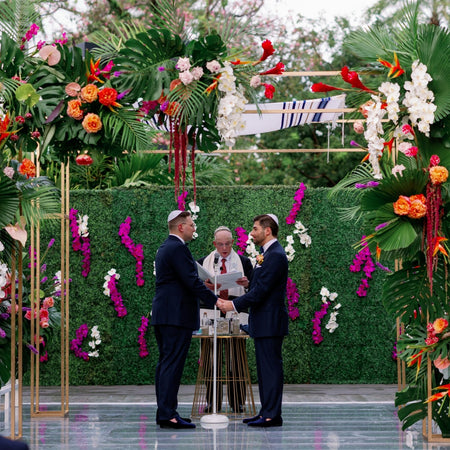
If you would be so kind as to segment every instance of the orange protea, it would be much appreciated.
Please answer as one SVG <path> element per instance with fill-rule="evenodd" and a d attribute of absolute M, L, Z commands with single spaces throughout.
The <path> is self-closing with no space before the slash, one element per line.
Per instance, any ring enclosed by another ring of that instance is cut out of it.
<path fill-rule="evenodd" d="M 415 219 L 419 219 L 425 216 L 427 212 L 426 202 L 426 198 L 421 194 L 420 195 L 416 195 L 409 197 L 410 203 L 410 209 L 408 213 L 408 217 Z"/>
<path fill-rule="evenodd" d="M 448 326 L 448 322 L 446 319 L 442 318 L 437 318 L 433 323 L 433 328 L 436 334 L 437 333 L 442 333 Z"/>
<path fill-rule="evenodd" d="M 430 179 L 433 185 L 436 185 L 441 184 L 447 181 L 448 177 L 448 171 L 446 167 L 435 165 L 437 166 L 430 167 L 429 171 Z"/>
<path fill-rule="evenodd" d="M 83 117 L 83 112 L 81 109 L 81 101 L 78 99 L 73 99 L 75 100 L 70 100 L 68 103 L 67 110 L 67 114 L 68 116 L 77 120 L 81 120 Z"/>
<path fill-rule="evenodd" d="M 88 103 L 91 103 L 98 99 L 99 94 L 99 91 L 96 85 L 92 84 L 87 85 L 81 89 L 81 96 L 82 100 Z"/>
<path fill-rule="evenodd" d="M 100 118 L 97 114 L 93 113 L 88 113 L 83 120 L 82 125 L 84 129 L 87 133 L 96 133 L 101 130 L 102 126 L 102 123 Z"/>
<path fill-rule="evenodd" d="M 19 173 L 23 174 L 21 175 L 26 175 L 27 178 L 30 178 L 35 177 L 36 173 L 36 167 L 34 163 L 30 160 L 26 158 L 22 159 L 22 163 L 19 168 Z"/>
<path fill-rule="evenodd" d="M 116 100 L 118 95 L 117 91 L 113 88 L 103 88 L 103 89 L 99 91 L 99 101 L 102 105 L 106 106 L 110 109 L 112 110 L 112 106 L 119 107 L 123 106 L 116 102 Z"/>
<path fill-rule="evenodd" d="M 408 215 L 410 210 L 411 203 L 409 198 L 401 195 L 397 201 L 393 203 L 394 213 L 398 215 Z"/>

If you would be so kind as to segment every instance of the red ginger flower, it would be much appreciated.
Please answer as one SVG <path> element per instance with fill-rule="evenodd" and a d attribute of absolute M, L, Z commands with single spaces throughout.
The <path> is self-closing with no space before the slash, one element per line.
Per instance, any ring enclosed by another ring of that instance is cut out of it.
<path fill-rule="evenodd" d="M 341 71 L 341 75 L 344 81 L 348 83 L 353 87 L 358 89 L 376 94 L 375 92 L 364 85 L 359 78 L 357 72 L 353 71 L 349 71 L 349 68 L 346 66 L 344 66 Z"/>
<path fill-rule="evenodd" d="M 262 47 L 264 51 L 263 54 L 259 60 L 259 62 L 266 60 L 269 56 L 273 55 L 275 51 L 270 40 L 266 40 L 262 43 Z"/>
<path fill-rule="evenodd" d="M 311 88 L 312 92 L 327 92 L 335 90 L 344 90 L 341 88 L 335 87 L 319 82 L 321 83 L 314 83 Z"/>
<path fill-rule="evenodd" d="M 284 72 L 285 68 L 285 66 L 282 62 L 278 62 L 275 67 L 264 72 L 262 72 L 258 75 L 280 75 Z"/>
<path fill-rule="evenodd" d="M 268 99 L 273 99 L 274 94 L 275 90 L 275 88 L 273 85 L 264 83 L 263 85 L 265 86 L 265 97 Z"/>

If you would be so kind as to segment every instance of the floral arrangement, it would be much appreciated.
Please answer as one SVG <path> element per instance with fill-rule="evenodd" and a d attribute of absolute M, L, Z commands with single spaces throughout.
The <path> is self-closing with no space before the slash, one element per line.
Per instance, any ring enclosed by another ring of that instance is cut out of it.
<path fill-rule="evenodd" d="M 361 240 L 362 246 L 361 250 L 359 250 L 350 266 L 349 270 L 352 272 L 363 272 L 365 276 L 361 280 L 360 284 L 356 292 L 359 297 L 366 297 L 369 286 L 369 281 L 372 277 L 372 274 L 375 270 L 375 264 L 373 260 L 371 252 L 367 244 L 365 235 Z"/>
<path fill-rule="evenodd" d="M 396 405 L 401 406 L 398 415 L 405 429 L 427 416 L 427 370 L 420 363 L 425 352 L 433 361 L 446 358 L 450 335 L 440 333 L 433 325 L 437 319 L 446 319 L 449 313 L 448 280 L 449 266 L 447 240 L 450 233 L 450 200 L 448 182 L 450 162 L 448 121 L 450 110 L 450 96 L 446 89 L 445 75 L 450 69 L 450 59 L 437 49 L 450 46 L 450 34 L 448 30 L 437 26 L 419 24 L 419 3 L 409 5 L 401 23 L 386 34 L 375 28 L 352 33 L 345 44 L 372 72 L 353 71 L 346 67 L 340 72 L 346 87 L 313 84 L 313 91 L 343 90 L 347 92 L 347 104 L 354 106 L 366 121 L 357 125 L 366 141 L 367 155 L 364 161 L 339 183 L 332 194 L 343 193 L 353 206 L 341 210 L 344 220 L 362 220 L 365 238 L 361 243 L 362 251 L 354 260 L 351 270 L 365 269 L 366 282 L 375 265 L 369 261 L 369 250 L 379 258 L 394 262 L 399 269 L 387 275 L 384 283 L 382 301 L 389 315 L 403 323 L 404 330 L 397 341 L 397 358 L 408 362 L 409 367 L 418 364 L 415 373 L 408 373 L 408 385 L 396 395 Z M 443 434 L 450 435 L 450 406 L 447 396 L 432 402 L 432 416 Z M 431 375 L 431 385 L 439 391 L 448 376 L 443 374 L 434 365 Z M 367 292 L 368 282 L 358 289 L 362 296 Z"/>
<path fill-rule="evenodd" d="M 139 335 L 138 339 L 139 349 L 139 355 L 142 359 L 143 358 L 149 355 L 146 342 L 145 335 L 147 331 L 149 322 L 148 318 L 142 315 L 141 320 L 141 324 L 139 328 L 138 327 Z"/>
<path fill-rule="evenodd" d="M 72 249 L 75 251 L 81 251 L 83 255 L 82 270 L 82 276 L 87 277 L 90 271 L 90 257 L 91 253 L 90 246 L 90 241 L 88 227 L 88 215 L 83 216 L 79 215 L 77 216 L 78 211 L 72 208 L 71 208 L 69 212 L 70 227 L 72 236 Z"/>
<path fill-rule="evenodd" d="M 238 227 L 234 229 L 237 237 L 236 245 L 238 249 L 237 252 L 238 254 L 243 255 L 246 251 L 249 239 L 249 237 L 245 229 L 241 227 Z"/>
<path fill-rule="evenodd" d="M 118 234 L 121 238 L 121 241 L 136 260 L 136 282 L 137 286 L 144 286 L 143 259 L 144 261 L 143 245 L 134 243 L 130 236 L 131 224 L 131 217 L 128 216 L 122 224 L 120 225 Z"/>
<path fill-rule="evenodd" d="M 119 275 L 114 268 L 109 270 L 106 276 L 104 277 L 105 281 L 103 285 L 104 291 L 103 290 L 104 295 L 110 297 L 114 305 L 118 318 L 123 317 L 127 315 L 127 310 L 123 303 L 123 300 L 121 295 L 117 288 L 117 281 L 120 277 L 120 273 Z"/>
<path fill-rule="evenodd" d="M 70 341 L 70 350 L 74 352 L 75 356 L 84 360 L 88 361 L 90 357 L 98 357 L 99 355 L 97 347 L 101 342 L 100 334 L 98 330 L 98 326 L 92 327 L 91 331 L 91 335 L 92 339 L 89 343 L 89 346 L 92 350 L 88 352 L 83 350 L 82 346 L 85 339 L 89 333 L 89 328 L 87 324 L 83 324 L 75 331 L 76 338 Z"/>
<path fill-rule="evenodd" d="M 320 292 L 322 303 L 321 309 L 315 312 L 314 317 L 312 320 L 313 326 L 312 337 L 314 344 L 319 345 L 323 340 L 323 336 L 321 330 L 321 324 L 322 320 L 326 315 L 330 306 L 331 306 L 333 301 L 337 298 L 338 294 L 334 292 L 330 293 L 326 287 L 322 287 Z M 338 325 L 336 319 L 338 313 L 336 310 L 340 308 L 342 304 L 338 303 L 332 308 L 336 311 L 331 313 L 330 318 L 326 326 L 330 333 L 334 332 Z"/>

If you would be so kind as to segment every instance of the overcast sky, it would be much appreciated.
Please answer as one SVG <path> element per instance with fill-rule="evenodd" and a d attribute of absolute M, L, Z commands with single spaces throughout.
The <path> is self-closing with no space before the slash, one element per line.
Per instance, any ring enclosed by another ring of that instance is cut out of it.
<path fill-rule="evenodd" d="M 266 0 L 264 8 L 270 11 L 274 11 L 278 13 L 285 11 L 287 15 L 291 11 L 296 15 L 299 13 L 306 17 L 315 18 L 322 16 L 331 18 L 338 15 L 347 17 L 356 20 L 362 15 L 363 11 L 375 4 L 377 0 Z"/>

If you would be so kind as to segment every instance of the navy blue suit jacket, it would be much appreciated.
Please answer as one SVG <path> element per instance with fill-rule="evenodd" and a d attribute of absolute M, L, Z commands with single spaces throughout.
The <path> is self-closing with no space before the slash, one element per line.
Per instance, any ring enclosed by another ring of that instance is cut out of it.
<path fill-rule="evenodd" d="M 169 235 L 157 252 L 155 261 L 156 275 L 156 286 L 153 300 L 151 325 L 165 325 L 178 326 L 195 330 L 199 330 L 199 299 L 201 299 L 212 308 L 216 302 L 217 298 L 212 291 L 207 288 L 198 276 L 197 267 L 189 248 L 177 237 Z"/>
<path fill-rule="evenodd" d="M 250 289 L 245 295 L 233 300 L 235 308 L 240 312 L 249 308 L 249 335 L 254 338 L 280 336 L 284 336 L 288 334 L 288 315 L 285 302 L 287 278 L 288 274 L 288 261 L 283 247 L 276 240 L 267 250 L 264 254 L 264 259 L 261 265 L 254 268 L 250 284 Z"/>

